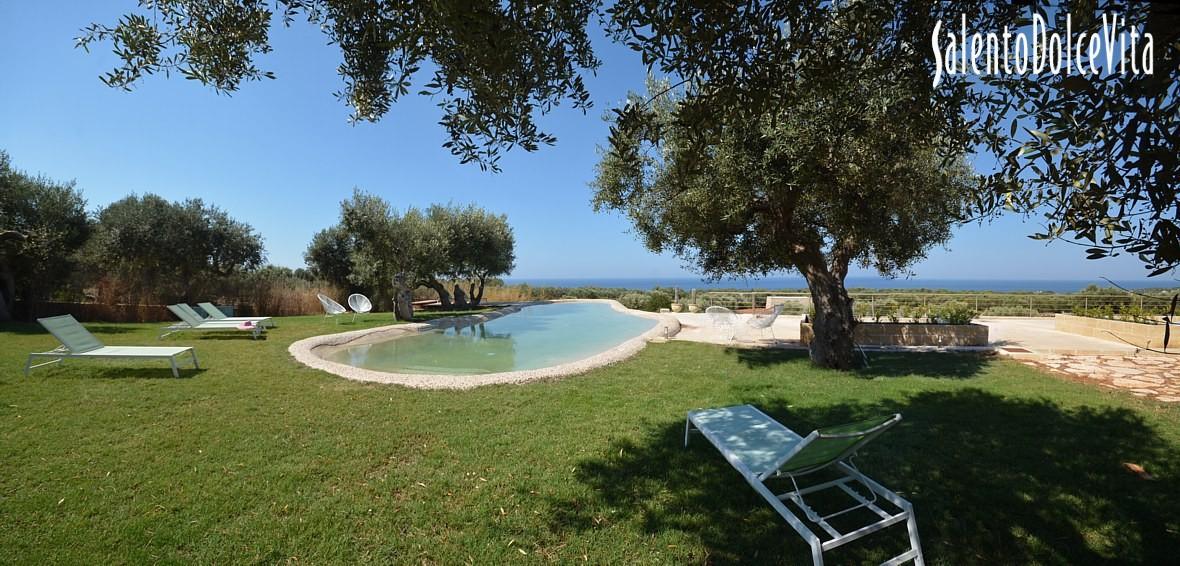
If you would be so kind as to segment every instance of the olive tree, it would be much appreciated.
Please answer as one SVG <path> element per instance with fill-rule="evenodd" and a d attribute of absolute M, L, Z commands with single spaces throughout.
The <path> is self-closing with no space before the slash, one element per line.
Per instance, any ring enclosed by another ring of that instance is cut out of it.
<path fill-rule="evenodd" d="M 871 266 L 885 276 L 904 272 L 932 246 L 946 241 L 962 213 L 974 179 L 960 162 L 945 163 L 927 133 L 899 125 L 899 106 L 867 77 L 801 89 L 789 102 L 762 116 L 716 124 L 717 134 L 706 144 L 695 141 L 696 131 L 676 118 L 686 101 L 662 84 L 654 85 L 655 97 L 631 97 L 637 104 L 647 100 L 642 119 L 630 122 L 612 137 L 612 146 L 604 152 L 595 182 L 597 207 L 625 212 L 650 250 L 675 252 L 708 276 L 760 275 L 783 270 L 796 270 L 806 279 L 815 309 L 811 360 L 824 367 L 847 368 L 853 366 L 853 308 L 843 282 L 851 265 Z"/>
<path fill-rule="evenodd" d="M 470 291 L 466 294 L 456 285 L 463 307 L 468 305 L 466 296 L 469 292 L 475 305 L 482 297 L 484 284 L 489 277 L 507 273 L 512 269 L 514 260 L 512 231 L 505 216 L 493 214 L 474 206 L 434 205 L 424 211 L 411 207 L 402 212 L 395 211 L 383 198 L 357 190 L 352 197 L 341 204 L 341 222 L 337 225 L 317 233 L 304 256 L 313 273 L 335 281 L 369 290 L 379 305 L 393 303 L 396 317 L 405 321 L 412 317 L 412 291 L 421 285 L 434 290 L 445 308 L 455 306 L 445 282 L 468 281 Z"/>
<path fill-rule="evenodd" d="M 46 298 L 65 286 L 76 266 L 75 253 L 87 240 L 91 227 L 82 194 L 70 183 L 59 183 L 43 177 L 34 177 L 13 168 L 8 154 L 0 150 L 0 321 L 12 319 L 12 305 L 18 298 L 28 303 Z"/>
<path fill-rule="evenodd" d="M 110 87 L 130 89 L 148 75 L 176 74 L 205 84 L 222 93 L 237 91 L 242 82 L 274 78 L 274 74 L 256 67 L 255 57 L 270 52 L 270 30 L 276 22 L 290 26 L 299 18 L 323 32 L 328 42 L 339 47 L 343 59 L 338 69 L 344 84 L 337 95 L 352 109 L 352 120 L 375 121 L 387 113 L 391 105 L 414 90 L 437 100 L 448 139 L 443 145 L 463 161 L 494 169 L 502 149 L 518 147 L 531 151 L 556 139 L 536 126 L 536 117 L 565 102 L 582 111 L 591 105 L 580 71 L 598 68 L 586 29 L 598 3 L 593 0 L 566 0 L 542 2 L 376 2 L 366 0 L 139 0 L 140 10 L 126 14 L 113 24 L 93 24 L 84 29 L 76 44 L 85 49 L 97 42 L 109 42 L 122 63 L 101 78 Z"/>
<path fill-rule="evenodd" d="M 116 278 L 134 302 L 143 298 L 192 301 L 210 282 L 259 267 L 264 259 L 262 237 L 248 224 L 230 217 L 224 210 L 195 198 L 175 203 L 153 194 L 128 196 L 105 207 L 98 214 L 93 237 L 86 245 L 85 257 L 93 270 Z"/>
<path fill-rule="evenodd" d="M 1088 257 L 1100 258 L 1121 253 L 1135 253 L 1154 276 L 1180 265 L 1180 208 L 1177 204 L 1180 104 L 1180 12 L 1165 2 L 1066 0 L 1053 6 L 986 0 L 895 0 L 888 2 L 809 0 L 721 3 L 680 0 L 534 0 L 471 5 L 442 2 L 382 3 L 365 0 L 276 0 L 277 13 L 263 0 L 140 0 L 141 9 L 124 15 L 112 24 L 94 24 L 81 31 L 78 46 L 110 43 L 121 64 L 101 78 L 112 87 L 130 89 L 148 75 L 178 74 L 224 92 L 235 92 L 243 82 L 275 77 L 255 64 L 256 56 L 270 52 L 273 24 L 293 25 L 301 18 L 320 28 L 341 51 L 342 97 L 358 120 L 378 120 L 397 99 L 414 91 L 438 98 L 449 139 L 445 145 L 463 160 L 494 169 L 501 150 L 518 146 L 530 151 L 555 139 L 537 128 L 536 117 L 564 101 L 584 110 L 591 105 L 581 75 L 599 68 L 586 30 L 596 16 L 610 38 L 638 53 L 651 71 L 691 86 L 679 119 L 694 125 L 698 138 L 715 137 L 714 118 L 734 114 L 755 117 L 790 95 L 783 85 L 808 72 L 847 73 L 864 60 L 904 62 L 912 80 L 930 81 L 937 65 L 929 43 L 936 21 L 949 25 L 965 15 L 969 30 L 997 31 L 1027 25 L 1031 9 L 1043 9 L 1059 21 L 1070 13 L 1076 33 L 1097 31 L 1102 13 L 1115 14 L 1154 39 L 1153 74 L 989 76 L 979 80 L 963 73 L 944 77 L 940 85 L 914 100 L 946 118 L 938 138 L 959 152 L 982 147 L 993 151 L 1001 162 L 977 194 L 976 213 L 987 216 L 1002 207 L 1046 214 L 1046 229 L 1036 236 L 1086 244 Z M 844 30 L 844 45 L 825 40 L 834 25 Z M 433 70 L 419 88 L 413 83 L 423 67 Z"/>
<path fill-rule="evenodd" d="M 444 307 L 454 305 L 459 307 L 478 306 L 482 300 L 484 285 L 490 277 L 508 274 L 515 266 L 515 242 L 512 230 L 505 215 L 491 213 L 474 205 L 461 206 L 449 205 L 432 205 L 426 212 L 434 227 L 445 235 L 445 257 L 436 275 L 423 283 L 437 292 Z M 453 281 L 453 295 L 449 294 L 439 279 Z M 462 282 L 467 282 L 467 290 L 462 289 Z"/>

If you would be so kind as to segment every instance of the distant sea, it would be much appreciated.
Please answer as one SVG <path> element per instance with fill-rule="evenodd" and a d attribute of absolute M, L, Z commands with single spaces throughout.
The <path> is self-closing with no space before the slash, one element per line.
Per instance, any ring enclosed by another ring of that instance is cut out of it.
<path fill-rule="evenodd" d="M 682 289 L 790 290 L 806 289 L 806 282 L 800 277 L 772 277 L 753 279 L 729 279 L 712 282 L 690 277 L 646 278 L 544 278 L 510 277 L 505 279 L 506 283 L 515 284 L 525 283 L 531 286 L 620 288 L 646 290 L 658 287 L 676 287 Z M 919 289 L 965 291 L 1026 292 L 1049 292 L 1070 293 L 1080 291 L 1089 285 L 1110 286 L 1104 280 L 1060 279 L 1031 280 L 1019 279 L 939 279 L 933 278 L 889 279 L 874 277 L 849 277 L 846 281 L 847 288 L 890 289 Z M 1115 280 L 1119 285 L 1131 289 L 1180 287 L 1180 280 L 1162 277 L 1154 280 Z"/>

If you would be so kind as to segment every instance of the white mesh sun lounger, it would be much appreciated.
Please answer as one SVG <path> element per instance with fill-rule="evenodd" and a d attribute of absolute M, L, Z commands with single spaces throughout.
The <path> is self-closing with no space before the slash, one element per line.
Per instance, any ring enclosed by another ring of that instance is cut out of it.
<path fill-rule="evenodd" d="M 165 359 L 169 360 L 174 377 L 179 377 L 177 358 L 187 352 L 191 356 L 194 369 L 200 369 L 195 351 L 192 347 L 109 346 L 105 345 L 89 332 L 70 315 L 57 316 L 37 319 L 40 324 L 62 343 L 61 347 L 48 352 L 30 353 L 25 368 L 25 376 L 34 368 L 56 363 L 61 363 L 68 358 L 103 359 L 129 358 L 146 359 Z M 33 361 L 39 358 L 53 358 L 49 361 L 34 365 Z"/>
<path fill-rule="evenodd" d="M 910 503 L 858 471 L 852 461 L 857 450 L 901 420 L 900 414 L 821 429 L 802 437 L 751 405 L 729 407 L 692 411 L 688 413 L 685 431 L 685 446 L 689 443 L 690 433 L 698 432 L 710 441 L 743 477 L 810 546 L 813 564 L 822 565 L 824 552 L 899 523 L 906 523 L 910 544 L 909 550 L 882 564 L 897 565 L 911 560 L 918 565 L 924 564 L 913 508 Z M 804 496 L 829 489 L 839 489 L 853 502 L 852 506 L 822 515 L 804 500 Z M 878 520 L 848 532 L 839 532 L 828 520 L 863 508 L 863 515 L 875 515 Z M 841 475 L 838 479 L 800 488 L 796 478 L 824 469 L 829 469 Z M 766 484 L 767 480 L 786 477 L 792 489 L 776 495 Z M 787 504 L 793 504 L 811 524 L 819 527 L 823 533 L 818 534 Z"/>
<path fill-rule="evenodd" d="M 255 339 L 265 330 L 260 324 L 251 324 L 247 327 L 243 326 L 245 322 L 217 321 L 209 321 L 201 319 L 190 308 L 186 310 L 177 305 L 168 305 L 167 308 L 183 322 L 170 325 L 163 328 L 159 337 L 161 339 L 176 332 L 185 331 L 249 331 Z"/>
<path fill-rule="evenodd" d="M 212 303 L 207 302 L 198 303 L 198 305 L 208 315 L 202 320 L 209 321 L 238 322 L 250 322 L 271 327 L 275 326 L 271 317 L 229 317 Z M 184 308 L 191 311 L 195 314 L 200 314 L 186 304 L 179 304 Z"/>

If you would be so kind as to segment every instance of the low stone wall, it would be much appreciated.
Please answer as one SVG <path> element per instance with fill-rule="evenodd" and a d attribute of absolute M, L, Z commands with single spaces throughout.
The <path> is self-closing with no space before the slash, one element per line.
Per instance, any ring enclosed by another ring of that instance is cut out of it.
<path fill-rule="evenodd" d="M 925 346 L 958 347 L 979 347 L 988 345 L 988 327 L 980 324 L 953 325 L 947 324 L 887 323 L 858 323 L 854 330 L 854 340 L 857 344 L 865 346 Z M 802 322 L 800 326 L 800 339 L 803 344 L 809 344 L 814 335 L 811 323 Z"/>
<path fill-rule="evenodd" d="M 1054 325 L 1056 330 L 1085 336 L 1124 343 L 1129 343 L 1141 348 L 1163 348 L 1165 324 L 1156 325 L 1062 314 L 1058 314 L 1055 318 Z"/>

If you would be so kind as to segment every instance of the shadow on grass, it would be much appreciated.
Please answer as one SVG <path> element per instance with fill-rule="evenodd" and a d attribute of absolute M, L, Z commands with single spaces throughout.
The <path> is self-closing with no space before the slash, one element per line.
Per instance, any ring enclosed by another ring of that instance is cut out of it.
<path fill-rule="evenodd" d="M 0 325 L 0 333 L 27 335 L 38 334 L 49 334 L 41 326 L 35 323 L 9 322 L 2 322 Z"/>
<path fill-rule="evenodd" d="M 0 333 L 6 333 L 27 335 L 42 334 L 49 336 L 49 333 L 42 327 L 36 323 L 5 322 L 0 324 Z M 97 334 L 121 334 L 130 333 L 142 330 L 142 327 L 138 328 L 133 326 L 123 325 L 96 323 L 84 323 L 83 326 L 92 333 Z"/>
<path fill-rule="evenodd" d="M 960 564 L 1077 563 L 1173 563 L 1180 540 L 1180 480 L 1175 466 L 1180 450 L 1164 442 L 1138 414 L 1125 409 L 1099 408 L 1064 409 L 1048 401 L 1011 400 L 973 389 L 958 392 L 926 392 L 902 401 L 869 405 L 843 404 L 807 410 L 763 405 L 763 409 L 802 435 L 818 427 L 890 412 L 903 413 L 903 423 L 871 444 L 858 459 L 862 471 L 914 502 L 926 557 L 934 563 Z M 676 420 L 647 431 L 641 441 L 615 441 L 602 456 L 580 461 L 576 478 L 593 490 L 591 500 L 554 502 L 553 530 L 594 530 L 603 506 L 638 522 L 646 533 L 679 531 L 700 541 L 712 562 L 807 562 L 808 552 L 801 539 L 752 490 L 703 437 L 695 436 L 689 449 L 682 448 L 684 423 Z M 837 563 L 867 563 L 885 560 L 905 548 L 905 529 L 893 527 L 825 555 Z M 1142 464 L 1156 479 L 1144 479 L 1123 469 L 1124 461 Z"/>
<path fill-rule="evenodd" d="M 34 378 L 41 377 L 48 379 L 165 379 L 173 380 L 178 379 L 192 379 L 207 371 L 204 367 L 195 370 L 189 360 L 180 361 L 179 378 L 173 376 L 170 368 L 165 361 L 160 367 L 152 367 L 142 366 L 138 367 L 108 366 L 72 360 L 65 366 L 56 365 L 33 369 L 30 377 Z"/>
<path fill-rule="evenodd" d="M 167 342 L 172 341 L 178 344 L 186 340 L 239 340 L 249 342 L 263 342 L 268 339 L 268 335 L 264 333 L 255 338 L 248 332 L 242 331 L 241 334 L 218 334 L 206 333 L 202 334 L 189 332 L 190 333 L 178 333 L 164 337 L 160 342 Z"/>
<path fill-rule="evenodd" d="M 955 379 L 966 379 L 977 375 L 989 364 L 989 357 L 981 354 L 960 353 L 912 352 L 869 352 L 869 366 L 856 370 L 856 375 L 869 379 L 885 377 L 916 376 Z M 795 363 L 808 361 L 808 352 L 800 350 L 753 348 L 728 348 L 725 353 L 735 356 L 738 361 L 751 368 L 768 367 L 783 363 Z"/>

